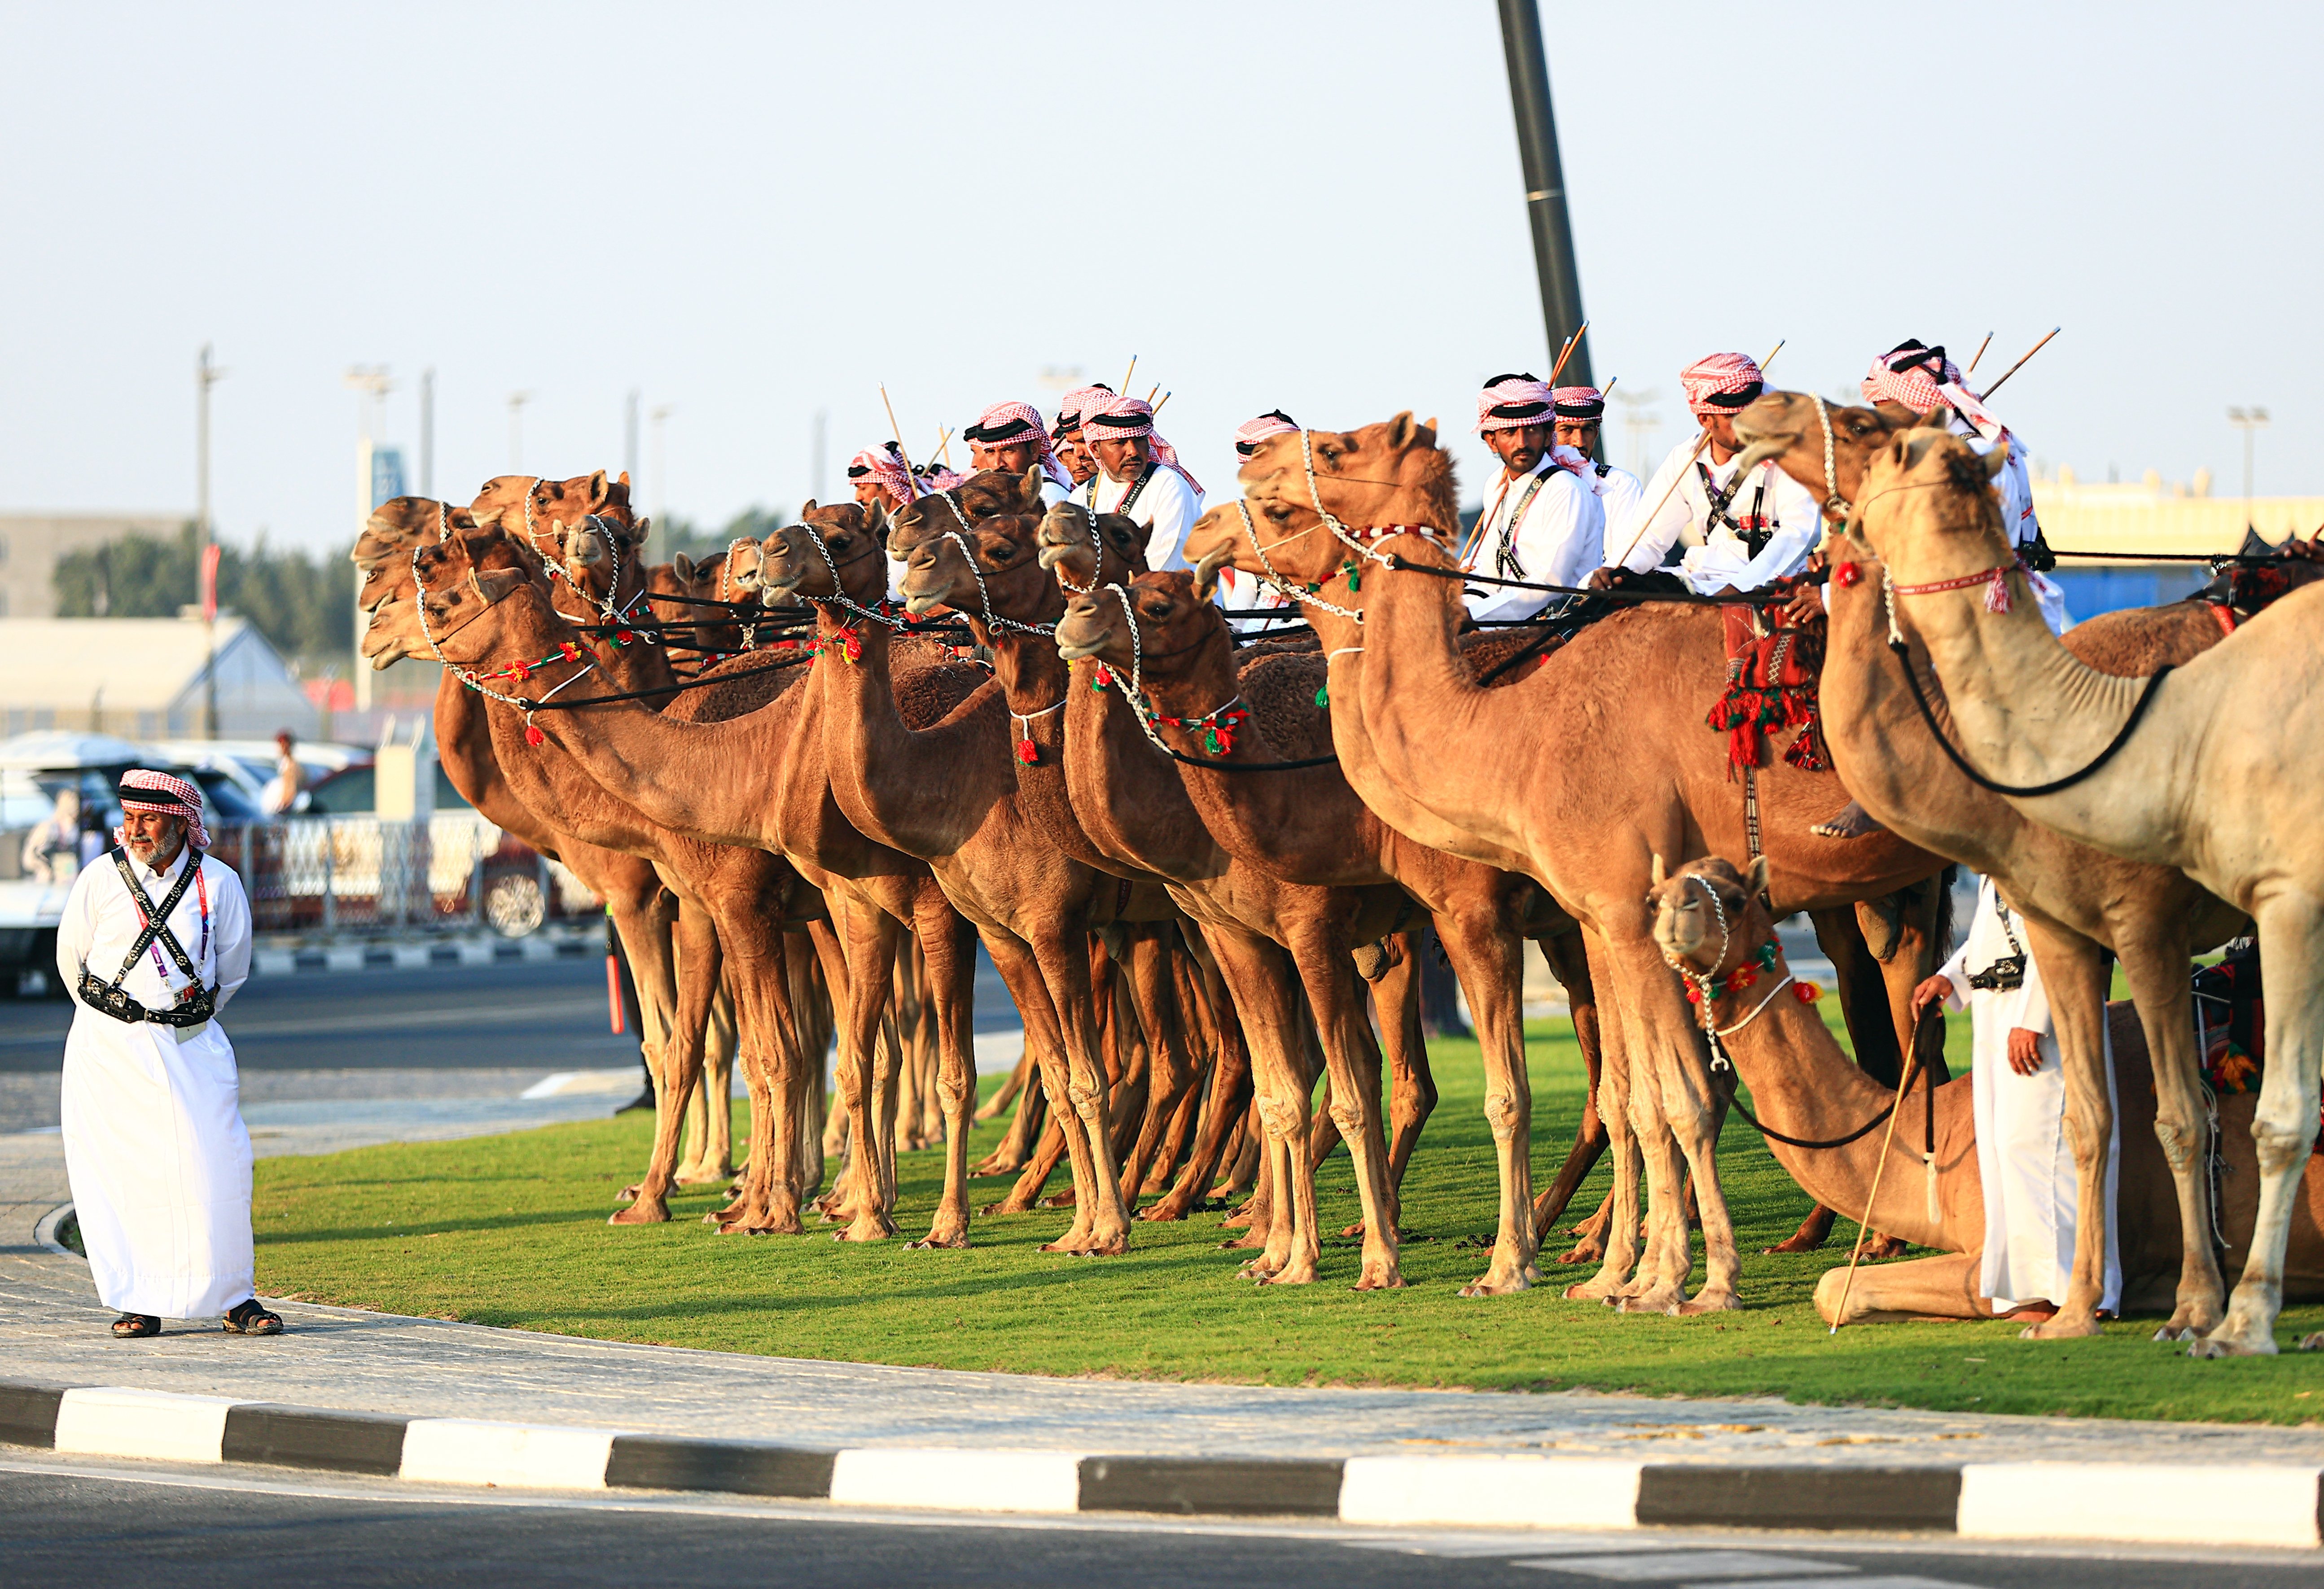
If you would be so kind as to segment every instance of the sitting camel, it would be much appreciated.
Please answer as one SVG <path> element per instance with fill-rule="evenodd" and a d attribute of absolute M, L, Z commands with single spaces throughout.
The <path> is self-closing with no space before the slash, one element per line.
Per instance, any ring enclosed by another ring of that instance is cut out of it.
<path fill-rule="evenodd" d="M 2314 837 L 2324 825 L 2324 649 L 2315 638 L 2324 617 L 2324 585 L 2288 594 L 2207 653 L 2143 678 L 2107 675 L 2080 662 L 2040 620 L 1988 484 L 1998 465 L 1943 432 L 1916 428 L 1886 445 L 1868 468 L 1858 513 L 1862 536 L 1883 563 L 1894 634 L 1925 643 L 1951 720 L 1927 719 L 1966 773 L 2028 817 L 2083 843 L 2135 860 L 2173 867 L 2255 919 L 2264 969 L 2266 1071 L 2253 1131 L 2263 1183 L 2256 1235 L 2224 1320 L 2190 1349 L 2194 1355 L 2273 1354 L 2287 1243 L 2319 1124 L 2319 1064 L 2324 1059 L 2324 856 Z M 2106 1134 L 2112 1117 L 2103 1089 L 2070 1076 L 2070 1129 Z"/>
<path fill-rule="evenodd" d="M 1787 966 L 1773 923 L 1760 902 L 1767 879 L 1764 857 L 1746 874 L 1716 856 L 1690 862 L 1668 877 L 1656 859 L 1654 937 L 1665 956 L 1699 991 L 1707 982 L 1712 996 L 1699 1007 L 1765 1127 L 1805 1141 L 1832 1141 L 1880 1116 L 1894 1095 L 1850 1062 Z M 1885 1125 L 1837 1148 L 1803 1149 L 1770 1135 L 1768 1148 L 1803 1189 L 1822 1203 L 1864 1217 L 1884 1145 L 1888 1155 L 1869 1222 L 1916 1245 L 1940 1249 L 1942 1255 L 1859 1268 L 1850 1284 L 1840 1267 L 1825 1272 L 1815 1290 L 1816 1308 L 1830 1324 L 1995 1317 L 1978 1288 L 1986 1222 L 1969 1077 L 1964 1076 L 1933 1088 L 1936 1186 L 1932 1199 L 1921 1155 L 1932 1094 L 1916 1084 L 1904 1099 L 1890 1144 Z M 2118 1210 L 2124 1311 L 2171 1307 L 2180 1271 L 2179 1213 L 2169 1165 L 2152 1127 L 2155 1101 L 2144 1037 L 2131 1007 L 2120 1003 L 2109 1008 L 2117 1087 L 2126 1114 Z M 2282 1283 L 2297 1299 L 2324 1298 L 2324 1163 L 2310 1158 L 2301 1177 Z M 2249 1251 L 2258 1210 L 2258 1155 L 2244 1130 L 2224 1130 L 2220 1225 L 2230 1251 Z M 2247 1126 L 2261 1098 L 2246 1093 L 2219 1098 L 2223 1127 Z"/>

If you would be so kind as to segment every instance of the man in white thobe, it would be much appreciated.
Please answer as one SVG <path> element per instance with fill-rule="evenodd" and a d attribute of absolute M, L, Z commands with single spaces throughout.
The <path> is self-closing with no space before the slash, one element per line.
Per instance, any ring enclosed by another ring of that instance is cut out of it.
<path fill-rule="evenodd" d="M 1550 388 L 1527 372 L 1495 376 L 1480 392 L 1476 430 L 1503 465 L 1480 527 L 1477 570 L 1498 579 L 1577 586 L 1604 562 L 1604 517 L 1596 475 L 1585 454 L 1553 444 L 1553 401 Z M 1532 617 L 1558 598 L 1541 591 L 1490 583 L 1469 587 L 1465 599 L 1471 617 L 1480 620 L 1511 620 Z"/>
<path fill-rule="evenodd" d="M 1604 393 L 1592 386 L 1559 387 L 1552 390 L 1554 445 L 1572 450 L 1585 459 L 1595 459 L 1599 449 L 1606 405 Z M 1644 507 L 1644 482 L 1629 472 L 1600 461 L 1591 465 L 1603 511 L 1606 536 L 1626 537 Z"/>
<path fill-rule="evenodd" d="M 1214 600 L 1222 608 L 1251 610 L 1251 615 L 1230 619 L 1231 626 L 1241 632 L 1263 632 L 1274 624 L 1302 621 L 1296 599 L 1273 583 L 1242 573 L 1229 565 L 1220 567 Z M 1248 462 L 1266 441 L 1277 435 L 1296 435 L 1302 427 L 1278 408 L 1245 422 L 1234 433 L 1234 447 L 1239 464 Z"/>
<path fill-rule="evenodd" d="M 1069 391 L 1062 400 L 1051 435 L 1053 450 L 1077 490 L 1099 473 L 1097 463 L 1084 444 L 1081 429 L 1084 414 L 1097 406 L 1111 401 L 1116 394 L 1110 386 L 1101 382 Z"/>
<path fill-rule="evenodd" d="M 1179 461 L 1177 451 L 1153 429 L 1154 409 L 1142 400 L 1114 397 L 1084 409 L 1081 416 L 1082 445 L 1100 467 L 1074 496 L 1093 513 L 1118 512 L 1148 530 L 1147 558 L 1149 570 L 1158 572 L 1190 568 L 1182 553 L 1185 537 L 1202 510 L 1203 490 Z"/>
<path fill-rule="evenodd" d="M 1056 454 L 1040 412 L 1030 404 L 1010 401 L 991 405 L 960 434 L 971 447 L 973 471 L 997 470 L 1021 479 L 1028 470 L 1038 467 L 1045 477 L 1040 494 L 1044 507 L 1069 499 L 1074 482 Z"/>
<path fill-rule="evenodd" d="M 1961 950 L 1914 993 L 1916 1008 L 1941 999 L 1949 1010 L 1969 1009 L 1973 1024 L 1973 1116 L 1985 1208 L 1985 1234 L 1978 1288 L 1998 1315 L 2017 1312 L 2033 1318 L 2054 1313 L 2071 1281 L 2077 1226 L 2078 1175 L 2064 1125 L 2066 1091 L 2060 1053 L 2039 970 L 2024 946 L 2022 925 L 1988 879 L 1980 879 L 1977 910 Z M 2116 1216 L 2120 1151 L 2117 1111 L 2106 1183 L 2107 1245 L 2101 1310 L 2119 1310 L 2121 1279 Z M 2110 1100 L 2115 1088 L 2110 1043 L 2105 1058 Z"/>
<path fill-rule="evenodd" d="M 62 1071 L 61 1130 L 77 1217 L 100 1300 L 121 1312 L 112 1333 L 125 1339 L 159 1334 L 161 1319 L 224 1317 L 229 1332 L 279 1334 L 281 1320 L 254 1300 L 251 1143 L 238 1110 L 238 1073 L 233 1047 L 213 1017 L 248 978 L 252 954 L 250 913 L 236 873 L 207 855 L 198 789 L 180 777 L 134 768 L 120 780 L 121 848 L 84 869 L 68 897 L 58 934 L 57 967 L 78 1006 L 67 1042 Z M 149 905 L 165 931 L 148 933 Z"/>
<path fill-rule="evenodd" d="M 1619 568 L 1640 575 L 1658 569 L 1674 547 L 1684 546 L 1677 577 L 1697 595 L 1729 595 L 1761 590 L 1775 581 L 1802 573 L 1821 535 L 1821 510 L 1808 492 L 1769 462 L 1738 475 L 1735 416 L 1765 389 L 1759 367 L 1745 354 L 1729 353 L 1709 355 L 1679 372 L 1689 406 L 1703 434 L 1674 448 L 1642 491 L 1646 510 L 1608 540 L 1607 568 L 1591 582 L 1608 588 L 1620 582 Z"/>
<path fill-rule="evenodd" d="M 855 501 L 868 508 L 877 505 L 891 517 L 917 497 L 919 489 L 896 443 L 892 441 L 855 454 L 846 471 Z M 894 602 L 902 601 L 901 580 L 908 565 L 891 556 L 886 557 L 889 573 L 887 598 Z"/>

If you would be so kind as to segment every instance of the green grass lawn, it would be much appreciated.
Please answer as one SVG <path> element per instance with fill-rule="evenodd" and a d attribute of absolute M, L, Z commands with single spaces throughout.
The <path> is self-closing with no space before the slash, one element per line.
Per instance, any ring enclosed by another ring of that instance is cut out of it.
<path fill-rule="evenodd" d="M 1701 1318 L 1623 1316 L 1559 1294 L 1588 1272 L 1549 1265 L 1551 1284 L 1518 1296 L 1464 1301 L 1454 1291 L 1484 1267 L 1497 1198 L 1476 1044 L 1443 1042 L 1433 1050 L 1442 1096 L 1405 1184 L 1404 1291 L 1354 1293 L 1355 1242 L 1326 1241 L 1323 1282 L 1305 1288 L 1259 1288 L 1234 1278 L 1244 1254 L 1222 1250 L 1218 1212 L 1176 1225 L 1137 1225 L 1127 1257 L 1083 1261 L 1036 1251 L 1068 1222 L 1065 1210 L 977 1221 L 970 1252 L 907 1252 L 902 1240 L 861 1247 L 807 1237 L 719 1237 L 698 1221 L 712 1196 L 677 1196 L 667 1226 L 609 1227 L 615 1192 L 644 1167 L 651 1122 L 642 1115 L 491 1138 L 261 1161 L 255 1171 L 260 1284 L 267 1294 L 516 1327 L 719 1350 L 981 1370 L 1154 1379 L 1523 1389 L 1586 1387 L 1687 1395 L 1775 1394 L 1797 1401 L 2043 1414 L 2301 1422 L 2324 1410 L 2324 1360 L 2302 1355 L 2198 1363 L 2149 1339 L 2154 1320 L 2113 1324 L 2102 1338 L 2036 1344 L 2001 1322 L 1859 1327 L 1829 1337 L 1809 1302 L 1816 1276 L 1845 1258 L 1855 1227 L 1843 1221 L 1825 1253 L 1766 1258 L 1758 1250 L 1790 1234 L 1810 1204 L 1744 1124 L 1729 1120 L 1720 1162 L 1743 1248 L 1743 1311 Z M 1569 1026 L 1563 1021 L 1531 1024 L 1537 1179 L 1561 1162 L 1580 1110 L 1584 1077 Z M 900 1217 L 907 1237 L 924 1232 L 941 1183 L 941 1155 L 928 1151 L 900 1161 Z M 1321 1176 L 1327 1229 L 1355 1219 L 1352 1178 L 1343 1152 Z M 2324 1328 L 2324 1306 L 2287 1309 L 2278 1340 Z M 1967 1067 L 1968 1023 L 1948 1023 L 1956 1072 Z M 1608 1180 L 1601 1166 L 1572 1217 L 1594 1207 Z M 974 1182 L 978 1203 L 997 1199 L 1006 1181 Z M 978 1127 L 973 1154 L 997 1140 L 999 1124 Z"/>

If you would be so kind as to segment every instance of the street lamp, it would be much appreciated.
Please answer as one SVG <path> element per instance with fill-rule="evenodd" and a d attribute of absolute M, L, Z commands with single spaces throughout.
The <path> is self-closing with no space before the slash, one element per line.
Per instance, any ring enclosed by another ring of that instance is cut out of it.
<path fill-rule="evenodd" d="M 2254 485 L 2254 448 L 2255 429 L 2268 424 L 2270 416 L 2265 409 L 2255 407 L 2248 409 L 2231 406 L 2226 410 L 2229 423 L 2242 430 L 2244 437 L 2244 496 L 2247 528 L 2252 528 Z"/>
<path fill-rule="evenodd" d="M 360 537 L 376 504 L 373 497 L 374 447 L 383 417 L 383 401 L 392 387 L 386 366 L 351 366 L 343 383 L 358 395 L 357 491 L 356 535 Z M 351 670 L 356 711 L 368 713 L 372 705 L 374 673 L 359 653 L 367 620 L 361 604 L 362 574 L 356 574 L 354 624 L 355 648 Z"/>
<path fill-rule="evenodd" d="M 666 423 L 676 406 L 666 404 L 654 407 L 650 413 L 652 433 L 653 520 L 668 534 Z"/>

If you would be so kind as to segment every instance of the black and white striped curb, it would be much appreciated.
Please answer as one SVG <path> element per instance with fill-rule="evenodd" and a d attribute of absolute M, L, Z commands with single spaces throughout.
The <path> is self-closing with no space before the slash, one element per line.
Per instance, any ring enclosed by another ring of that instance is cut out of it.
<path fill-rule="evenodd" d="M 258 946 L 254 951 L 253 969 L 256 974 L 269 977 L 304 972 L 410 969 L 455 966 L 471 967 L 585 958 L 603 952 L 602 934 L 534 934 L 516 940 L 483 936 L 326 945 Z"/>
<path fill-rule="evenodd" d="M 1361 1524 L 1556 1528 L 1702 1527 L 1945 1532 L 1995 1538 L 2101 1538 L 2149 1543 L 2317 1547 L 2324 1538 L 2324 1473 L 2298 1466 L 2032 1462 L 1898 1467 L 1655 1464 L 1557 1456 L 1383 1456 L 1323 1459 L 1135 1456 L 962 1447 L 817 1449 L 753 1441 L 685 1438 L 617 1430 L 341 1411 L 117 1387 L 55 1387 L 0 1381 L 0 1442 L 85 1455 L 197 1463 L 246 1463 L 393 1477 L 411 1482 L 565 1490 L 627 1489 L 724 1493 L 872 1507 L 1017 1513 L 1120 1511 L 1180 1515 L 1322 1517 Z"/>

